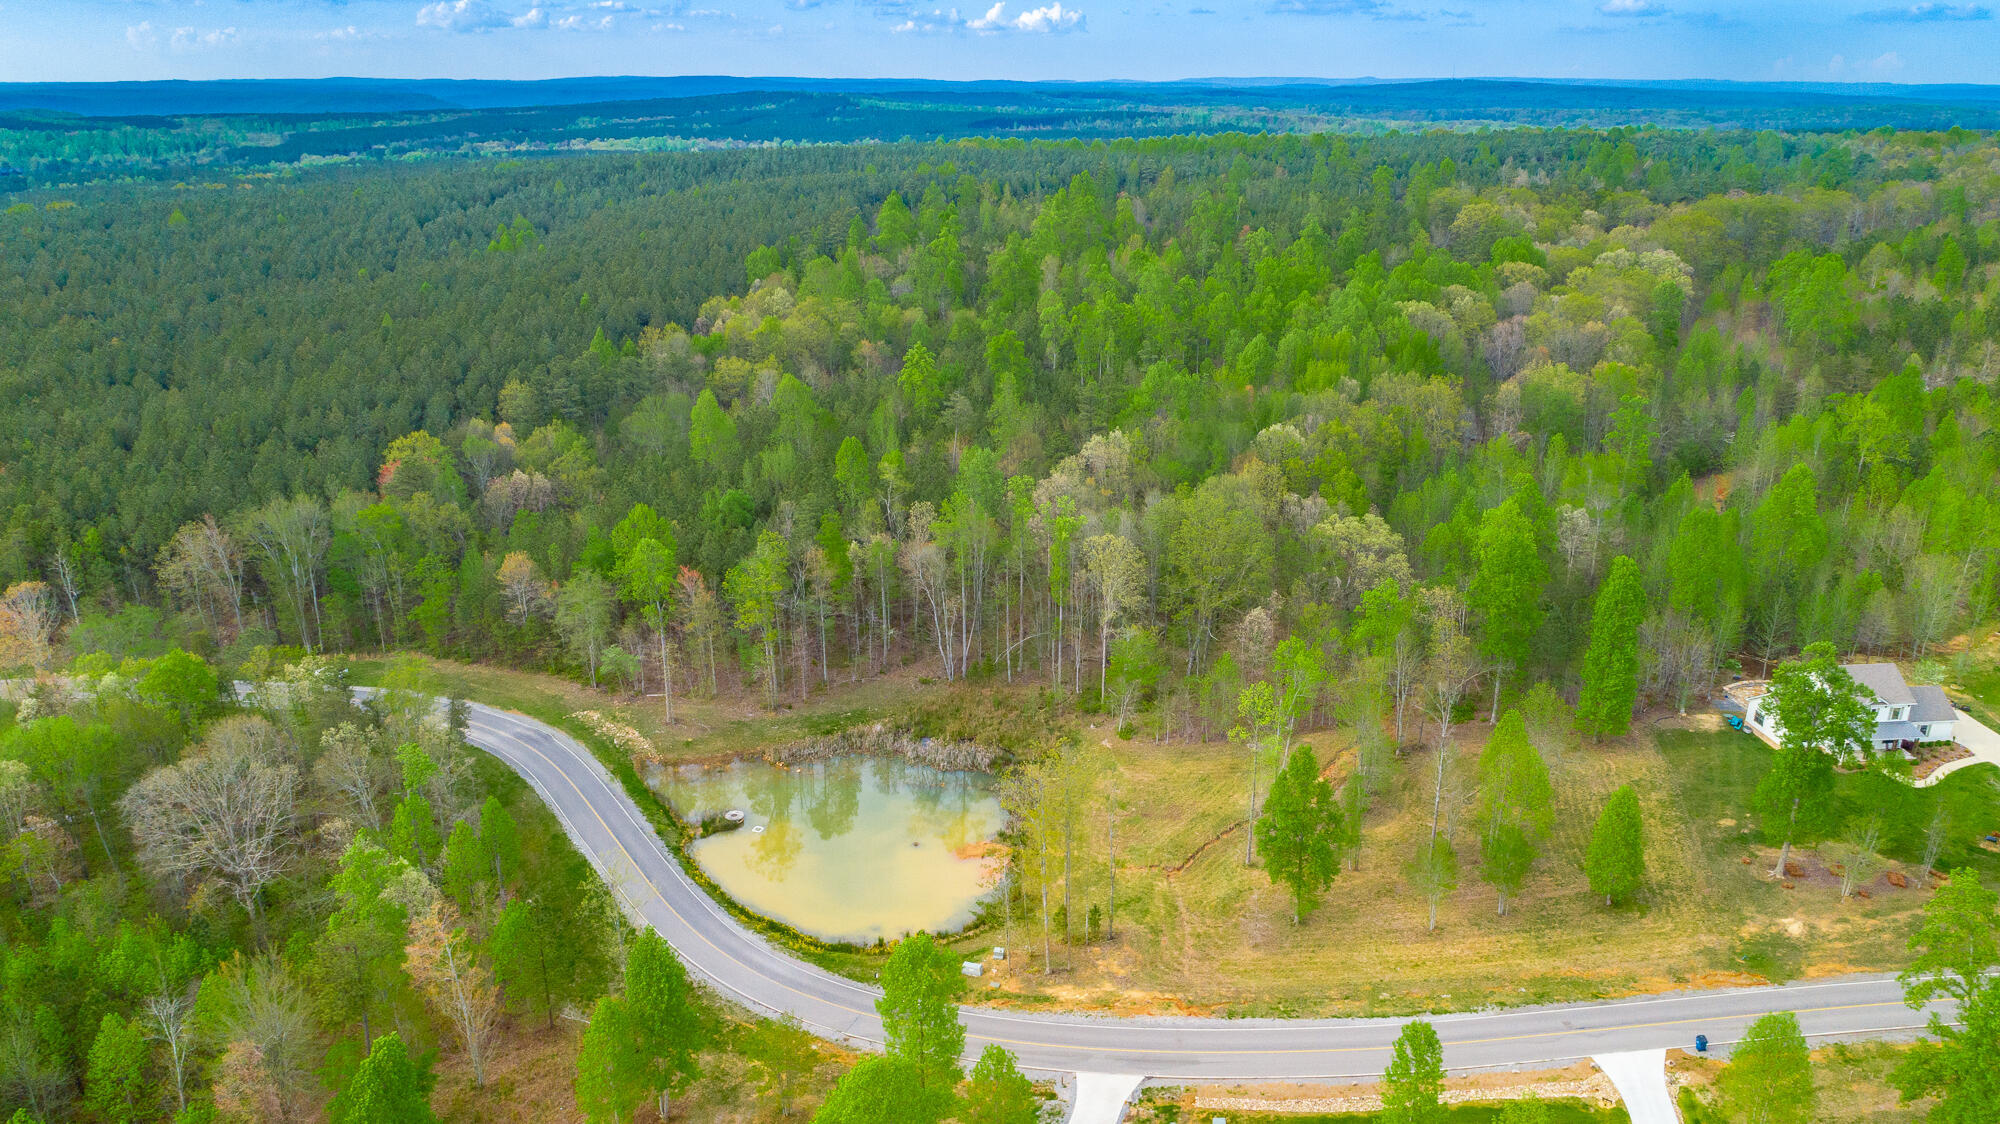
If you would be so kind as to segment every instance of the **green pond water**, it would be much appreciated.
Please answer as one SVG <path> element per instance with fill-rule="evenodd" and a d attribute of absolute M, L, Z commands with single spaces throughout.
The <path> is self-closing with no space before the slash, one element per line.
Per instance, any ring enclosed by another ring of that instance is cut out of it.
<path fill-rule="evenodd" d="M 692 858 L 717 884 L 747 908 L 822 939 L 866 944 L 920 930 L 951 931 L 969 923 L 998 880 L 997 860 L 978 854 L 1002 826 L 1002 813 L 985 774 L 943 771 L 890 758 L 846 757 L 782 769 L 759 761 L 657 770 L 647 780 L 690 821 L 733 809 L 745 813 L 744 827 L 699 839 L 688 848 Z"/>

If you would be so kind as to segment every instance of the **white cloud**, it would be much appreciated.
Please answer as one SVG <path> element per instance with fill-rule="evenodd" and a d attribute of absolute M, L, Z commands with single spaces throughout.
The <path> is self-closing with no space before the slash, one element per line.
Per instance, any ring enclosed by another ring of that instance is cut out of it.
<path fill-rule="evenodd" d="M 1901 71 L 1904 66 L 1904 60 L 1896 51 L 1889 51 L 1875 58 L 1870 65 L 1875 72 L 1881 74 L 1891 74 Z"/>
<path fill-rule="evenodd" d="M 546 27 L 548 23 L 548 17 L 546 13 L 541 7 L 537 6 L 509 21 L 512 27 L 523 29 L 533 29 Z"/>
<path fill-rule="evenodd" d="M 1603 15 L 1626 17 L 1653 16 L 1665 14 L 1665 7 L 1656 0 L 1607 0 L 1598 8 Z"/>
<path fill-rule="evenodd" d="M 1082 22 L 1082 13 L 1065 7 L 1059 1 L 1009 17 L 1006 13 L 1004 0 L 992 4 L 982 17 L 968 21 L 965 25 L 970 30 L 985 33 L 1002 31 L 1045 32 L 1071 30 Z"/>
<path fill-rule="evenodd" d="M 170 41 L 170 48 L 175 51 L 186 51 L 216 48 L 232 42 L 238 37 L 236 27 L 230 27 L 204 30 L 193 27 L 180 27 L 175 30 Z"/>
<path fill-rule="evenodd" d="M 1060 1 L 1022 13 L 1013 23 L 1019 30 L 1033 32 L 1044 32 L 1068 30 L 1078 26 L 1082 19 L 1081 13 L 1073 9 L 1065 9 Z"/>
<path fill-rule="evenodd" d="M 418 10 L 417 21 L 418 26 L 431 27 L 454 32 L 484 31 L 512 25 L 511 18 L 496 10 L 485 0 L 439 0 Z"/>
<path fill-rule="evenodd" d="M 152 52 L 159 50 L 163 43 L 169 50 L 179 53 L 217 48 L 233 43 L 239 34 L 234 26 L 219 28 L 203 29 L 191 26 L 176 27 L 169 32 L 155 27 L 148 20 L 126 28 L 126 40 L 133 51 Z"/>

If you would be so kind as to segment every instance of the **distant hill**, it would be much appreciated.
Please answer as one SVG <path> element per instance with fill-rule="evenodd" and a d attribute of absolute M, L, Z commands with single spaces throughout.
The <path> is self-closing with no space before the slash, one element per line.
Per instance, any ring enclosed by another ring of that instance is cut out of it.
<path fill-rule="evenodd" d="M 1704 124 L 1730 124 L 1732 116 L 1783 113 L 1847 120 L 1881 117 L 1881 124 L 1899 124 L 1911 114 L 1992 121 L 2000 117 L 2000 86 L 1575 80 L 1488 78 L 1416 80 L 1217 77 L 1170 82 L 949 82 L 901 79 L 826 79 L 692 75 L 583 77 L 534 81 L 352 78 L 92 83 L 0 83 L 0 111 L 43 111 L 98 118 L 385 113 L 575 106 L 764 92 L 1043 99 L 1086 102 L 1114 98 L 1164 105 L 1194 99 L 1207 103 L 1271 103 L 1398 115 L 1515 115 L 1540 111 L 1579 111 L 1676 116 L 1692 113 L 1713 117 Z"/>
<path fill-rule="evenodd" d="M 593 150 L 630 152 L 982 138 L 1089 140 L 1226 133 L 1347 133 L 1519 126 L 1589 128 L 1624 126 L 1810 132 L 1895 129 L 2000 129 L 2000 86 L 1851 86 L 1701 82 L 1612 83 L 1488 78 L 1417 81 L 1213 78 L 1164 83 L 961 82 L 686 76 L 573 78 L 534 82 L 358 79 L 0 85 L 0 193 L 133 177 L 179 179 L 318 163 L 471 156 L 527 157 Z"/>

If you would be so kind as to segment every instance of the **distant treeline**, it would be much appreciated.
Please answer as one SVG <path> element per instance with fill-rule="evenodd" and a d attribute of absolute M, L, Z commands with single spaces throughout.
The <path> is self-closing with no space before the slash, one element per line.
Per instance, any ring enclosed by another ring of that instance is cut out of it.
<path fill-rule="evenodd" d="M 776 79 L 681 78 L 675 79 L 582 79 L 556 83 L 325 82 L 0 85 L 0 190 L 131 177 L 182 178 L 214 169 L 269 169 L 327 160 L 375 161 L 429 156 L 559 154 L 583 149 L 656 150 L 997 137 L 1097 139 L 1193 134 L 1505 127 L 1646 127 L 1834 131 L 2000 129 L 2000 87 L 1818 87 L 1729 83 L 1613 85 L 1489 79 L 1335 85 L 1300 81 L 1244 86 L 1221 83 L 965 83 Z"/>

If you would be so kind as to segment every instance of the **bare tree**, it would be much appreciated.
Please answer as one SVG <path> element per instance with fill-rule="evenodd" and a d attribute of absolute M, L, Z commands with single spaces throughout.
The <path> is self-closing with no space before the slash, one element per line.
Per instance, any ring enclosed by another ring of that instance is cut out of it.
<path fill-rule="evenodd" d="M 0 829 L 4 829 L 4 837 L 10 839 L 22 830 L 27 816 L 39 803 L 39 789 L 27 765 L 16 760 L 0 760 Z"/>
<path fill-rule="evenodd" d="M 81 589 L 81 573 L 76 549 L 73 543 L 54 549 L 49 558 L 48 571 L 65 600 L 70 622 L 73 626 L 79 620 L 78 599 Z"/>
<path fill-rule="evenodd" d="M 489 969 L 479 961 L 473 945 L 449 903 L 441 901 L 411 921 L 406 963 L 413 981 L 429 1005 L 448 1022 L 465 1053 L 476 1084 L 483 1084 L 486 1056 L 499 1014 L 498 992 Z"/>
<path fill-rule="evenodd" d="M 1873 881 L 1886 864 L 1878 852 L 1881 829 L 1880 821 L 1872 818 L 1856 835 L 1839 843 L 1832 849 L 1835 859 L 1841 866 L 1841 895 L 1843 900 L 1850 898 L 1856 890 Z"/>
<path fill-rule="evenodd" d="M 394 771 L 386 754 L 377 753 L 367 732 L 352 723 L 342 723 L 339 727 L 324 732 L 321 737 L 321 753 L 313 768 L 314 779 L 324 790 L 346 798 L 356 811 L 363 825 L 370 829 L 380 829 L 382 822 L 378 799 L 395 781 Z"/>
<path fill-rule="evenodd" d="M 1127 614 L 1143 606 L 1145 587 L 1145 562 L 1143 554 L 1129 539 L 1119 535 L 1100 535 L 1087 540 L 1084 545 L 1086 571 L 1098 599 L 1100 643 L 1100 701 L 1105 693 L 1108 670 L 1108 641 L 1117 622 Z"/>
<path fill-rule="evenodd" d="M 290 863 L 299 774 L 292 765 L 260 761 L 242 745 L 211 746 L 142 778 L 119 802 L 144 865 L 157 875 L 178 878 L 203 875 L 219 881 L 255 920 L 260 918 L 260 890 L 284 871 Z"/>
<path fill-rule="evenodd" d="M 243 529 L 265 559 L 265 579 L 283 589 L 293 604 L 299 624 L 302 644 L 310 655 L 321 630 L 318 582 L 331 536 L 327 509 L 319 500 L 310 497 L 276 498 L 247 514 Z"/>
<path fill-rule="evenodd" d="M 230 638 L 241 631 L 244 576 L 242 555 L 233 538 L 211 516 L 183 525 L 160 551 L 155 570 L 162 585 L 182 606 L 194 608 L 213 629 L 227 627 Z"/>
<path fill-rule="evenodd" d="M 45 583 L 38 581 L 23 581 L 10 586 L 0 598 L 0 666 L 25 663 L 39 670 L 48 666 L 54 653 L 53 640 L 61 619 L 56 593 Z"/>
<path fill-rule="evenodd" d="M 184 1111 L 186 1107 L 186 1084 L 187 1068 L 194 1037 L 193 1019 L 194 996 L 186 991 L 165 991 L 147 998 L 142 1005 L 141 1018 L 148 1037 L 164 1047 L 174 1079 L 178 1108 Z"/>
<path fill-rule="evenodd" d="M 268 952 L 252 956 L 239 955 L 219 969 L 203 987 L 218 990 L 213 1006 L 213 1040 L 229 1044 L 224 1063 L 234 1054 L 239 1064 L 226 1083 L 241 1118 L 284 1123 L 308 1118 L 319 1054 L 316 1024 L 310 999 L 277 954 Z M 220 1108 L 225 1080 L 217 1076 L 217 1097 Z"/>
<path fill-rule="evenodd" d="M 1478 659 L 1471 639 L 1465 632 L 1465 606 L 1462 596 L 1454 590 L 1427 588 L 1424 592 L 1424 612 L 1430 628 L 1429 652 L 1423 668 L 1421 686 L 1421 707 L 1435 725 L 1437 736 L 1437 761 L 1431 834 L 1435 836 L 1439 830 L 1454 714 L 1460 701 L 1486 668 Z"/>
<path fill-rule="evenodd" d="M 551 595 L 549 583 L 542 578 L 532 558 L 524 552 L 514 551 L 505 555 L 496 575 L 506 604 L 506 610 L 509 621 L 518 627 L 547 613 Z"/>

